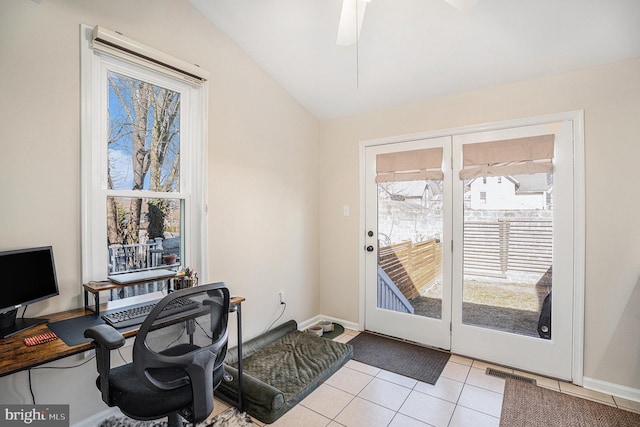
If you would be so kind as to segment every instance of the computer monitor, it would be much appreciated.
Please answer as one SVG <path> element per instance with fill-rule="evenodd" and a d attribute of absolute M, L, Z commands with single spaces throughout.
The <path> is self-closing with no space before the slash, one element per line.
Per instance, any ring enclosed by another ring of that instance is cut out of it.
<path fill-rule="evenodd" d="M 13 250 L 0 252 L 0 270 L 3 276 L 3 283 L 0 295 L 0 338 L 5 338 L 32 327 L 47 322 L 47 319 L 41 319 L 17 317 L 18 308 L 55 296 L 59 294 L 52 247 L 43 247 Z"/>

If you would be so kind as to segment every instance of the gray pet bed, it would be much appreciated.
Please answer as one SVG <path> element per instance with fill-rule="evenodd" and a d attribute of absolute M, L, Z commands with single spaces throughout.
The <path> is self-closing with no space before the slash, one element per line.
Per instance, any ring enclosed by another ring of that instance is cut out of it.
<path fill-rule="evenodd" d="M 243 344 L 243 381 L 245 412 L 265 423 L 272 423 L 298 403 L 347 362 L 352 356 L 352 346 L 315 336 L 297 330 L 297 322 L 291 320 Z M 232 382 L 223 381 L 216 391 L 216 396 L 234 405 L 238 403 L 238 391 L 237 352 L 235 348 L 228 350 L 225 369 L 233 378 Z"/>

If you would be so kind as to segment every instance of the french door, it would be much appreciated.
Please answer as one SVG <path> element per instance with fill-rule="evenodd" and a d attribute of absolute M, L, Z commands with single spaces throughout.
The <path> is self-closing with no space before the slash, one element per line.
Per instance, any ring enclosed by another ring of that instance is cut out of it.
<path fill-rule="evenodd" d="M 451 297 L 451 256 L 443 256 L 451 251 L 451 188 L 451 170 L 443 167 L 444 159 L 450 158 L 451 137 L 436 138 L 368 147 L 365 154 L 366 180 L 366 260 L 365 264 L 366 288 L 366 329 L 445 349 L 450 349 Z M 383 182 L 378 172 L 386 159 L 392 170 L 396 164 L 408 163 L 406 173 L 391 173 Z M 433 176 L 415 176 L 410 173 L 417 168 L 410 163 L 416 160 L 430 163 L 430 171 L 439 171 Z"/>
<path fill-rule="evenodd" d="M 365 235 L 364 239 L 365 329 L 448 350 L 463 355 L 563 379 L 572 380 L 575 278 L 574 127 L 570 119 L 540 124 L 513 126 L 406 141 L 365 144 L 363 148 L 364 207 Z"/>

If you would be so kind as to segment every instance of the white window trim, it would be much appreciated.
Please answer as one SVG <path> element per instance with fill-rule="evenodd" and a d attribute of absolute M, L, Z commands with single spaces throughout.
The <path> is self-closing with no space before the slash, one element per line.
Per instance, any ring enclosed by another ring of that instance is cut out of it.
<path fill-rule="evenodd" d="M 106 127 L 98 107 L 102 104 L 100 97 L 106 96 L 106 88 L 100 87 L 105 60 L 112 64 L 129 63 L 141 70 L 140 74 L 145 75 L 142 64 L 129 62 L 124 54 L 121 58 L 94 51 L 92 44 L 92 27 L 82 24 L 80 28 L 81 92 L 81 230 L 82 283 L 97 280 L 105 280 L 107 275 L 107 259 L 106 220 L 96 199 L 106 196 L 106 145 L 94 143 L 105 139 Z M 180 232 L 184 234 L 184 252 L 186 264 L 195 268 L 201 281 L 206 282 L 208 276 L 207 259 L 207 245 L 208 239 L 207 220 L 208 144 L 207 139 L 208 119 L 208 81 L 189 85 L 188 96 L 184 97 L 190 110 L 199 114 L 191 114 L 187 123 L 183 123 L 183 140 L 189 139 L 189 144 L 183 145 L 181 160 L 181 190 L 175 198 L 185 198 L 184 225 Z M 177 80 L 170 73 L 160 78 L 170 86 L 184 86 L 186 82 Z M 139 197 L 149 197 L 154 192 L 142 191 L 135 194 Z M 110 190 L 109 195 L 126 194 Z M 134 75 L 131 71 L 127 68 L 126 75 Z M 158 72 L 150 67 L 150 72 Z"/>

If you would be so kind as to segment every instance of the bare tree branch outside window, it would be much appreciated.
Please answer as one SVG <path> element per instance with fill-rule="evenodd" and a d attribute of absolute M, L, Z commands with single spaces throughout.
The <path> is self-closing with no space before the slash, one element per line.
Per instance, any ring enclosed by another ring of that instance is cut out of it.
<path fill-rule="evenodd" d="M 108 133 L 108 187 L 113 190 L 145 190 L 167 193 L 180 191 L 180 94 L 162 87 L 126 76 L 111 72 L 108 76 Z M 175 214 L 176 204 L 165 198 L 145 199 L 133 195 L 129 198 L 110 198 L 107 207 L 107 231 L 109 244 L 131 244 L 158 237 L 163 237 L 165 231 L 177 227 L 171 222 L 180 216 Z"/>

